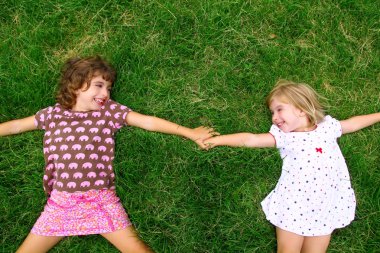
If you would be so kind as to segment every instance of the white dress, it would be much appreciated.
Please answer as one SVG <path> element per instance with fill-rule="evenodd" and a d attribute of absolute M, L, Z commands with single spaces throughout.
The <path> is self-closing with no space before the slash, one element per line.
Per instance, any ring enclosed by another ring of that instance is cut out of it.
<path fill-rule="evenodd" d="M 347 226 L 354 218 L 356 203 L 354 192 L 351 186 L 348 170 L 343 156 L 337 143 L 337 138 L 341 136 L 342 130 L 339 121 L 327 115 L 322 122 L 318 124 L 315 130 L 308 132 L 296 132 L 284 133 L 277 126 L 272 125 L 270 132 L 275 138 L 283 163 L 281 176 L 275 188 L 261 203 L 262 207 L 267 219 L 274 225 L 284 230 L 304 236 L 319 236 L 331 234 L 334 229 Z"/>

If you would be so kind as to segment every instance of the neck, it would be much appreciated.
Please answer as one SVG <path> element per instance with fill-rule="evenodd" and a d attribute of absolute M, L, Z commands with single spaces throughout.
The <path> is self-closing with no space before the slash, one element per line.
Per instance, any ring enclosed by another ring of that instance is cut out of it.
<path fill-rule="evenodd" d="M 312 125 L 310 124 L 304 127 L 301 127 L 296 130 L 296 132 L 306 132 L 314 130 L 317 126 L 316 125 Z"/>

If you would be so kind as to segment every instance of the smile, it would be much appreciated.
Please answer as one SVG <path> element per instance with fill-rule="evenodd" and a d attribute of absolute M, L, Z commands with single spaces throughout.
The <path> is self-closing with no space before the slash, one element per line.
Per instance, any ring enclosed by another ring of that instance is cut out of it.
<path fill-rule="evenodd" d="M 285 122 L 280 122 L 282 123 L 277 123 L 277 126 L 280 128 L 284 123 Z"/>
<path fill-rule="evenodd" d="M 101 106 L 103 106 L 104 105 L 106 100 L 104 99 L 95 98 L 94 101 Z"/>

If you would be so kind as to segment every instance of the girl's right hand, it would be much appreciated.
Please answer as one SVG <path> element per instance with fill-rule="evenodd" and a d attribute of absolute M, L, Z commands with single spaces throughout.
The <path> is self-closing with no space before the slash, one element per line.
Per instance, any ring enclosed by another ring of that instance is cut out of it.
<path fill-rule="evenodd" d="M 275 140 L 273 136 L 269 133 L 258 134 L 246 133 L 235 133 L 237 134 L 232 134 L 216 136 L 205 140 L 203 144 L 204 144 L 205 148 L 203 149 L 209 149 L 218 146 L 243 147 L 256 148 L 275 147 Z"/>
<path fill-rule="evenodd" d="M 215 136 L 221 135 L 217 132 L 215 132 L 213 128 L 211 128 L 207 127 L 202 126 L 192 129 L 193 133 L 193 137 L 191 139 L 202 149 L 208 149 L 207 145 L 205 144 L 205 140 L 207 140 Z"/>
<path fill-rule="evenodd" d="M 220 136 L 216 136 L 209 138 L 205 140 L 204 139 L 203 145 L 204 143 L 205 147 L 204 149 L 207 150 L 211 149 L 217 146 L 218 146 L 218 141 L 217 141 L 219 137 Z"/>

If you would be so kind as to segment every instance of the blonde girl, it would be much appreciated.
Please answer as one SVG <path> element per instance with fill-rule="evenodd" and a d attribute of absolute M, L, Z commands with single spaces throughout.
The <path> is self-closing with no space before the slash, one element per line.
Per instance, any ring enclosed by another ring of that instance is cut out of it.
<path fill-rule="evenodd" d="M 348 170 L 343 156 L 338 145 L 337 140 L 341 135 L 354 132 L 374 124 L 380 121 L 380 113 L 358 116 L 343 121 L 339 121 L 325 114 L 318 95 L 309 85 L 284 80 L 280 80 L 270 93 L 267 99 L 267 104 L 272 114 L 272 125 L 269 132 L 260 134 L 244 133 L 217 136 L 204 141 L 210 147 L 223 146 L 257 148 L 274 147 L 278 149 L 283 161 L 281 176 L 276 186 L 262 202 L 262 208 L 268 220 L 276 227 L 277 245 L 277 252 L 326 252 L 333 229 L 345 227 L 354 219 L 356 203 L 354 192 L 351 186 Z"/>
<path fill-rule="evenodd" d="M 213 135 L 213 129 L 202 127 L 193 129 L 187 128 L 160 118 L 141 114 L 110 99 L 110 92 L 116 77 L 115 70 L 105 61 L 100 56 L 83 58 L 74 58 L 67 61 L 63 68 L 56 104 L 40 110 L 36 114 L 26 118 L 11 121 L 0 124 L 0 136 L 16 134 L 37 129 L 44 130 L 43 151 L 46 165 L 43 180 L 44 189 L 48 197 L 44 210 L 17 252 L 46 252 L 66 236 L 96 234 L 100 234 L 122 252 L 153 252 L 138 236 L 116 194 L 114 182 L 115 176 L 112 162 L 114 158 L 114 134 L 125 125 L 138 127 L 146 130 L 182 136 L 194 141 L 202 148 L 204 148 L 203 140 Z"/>

